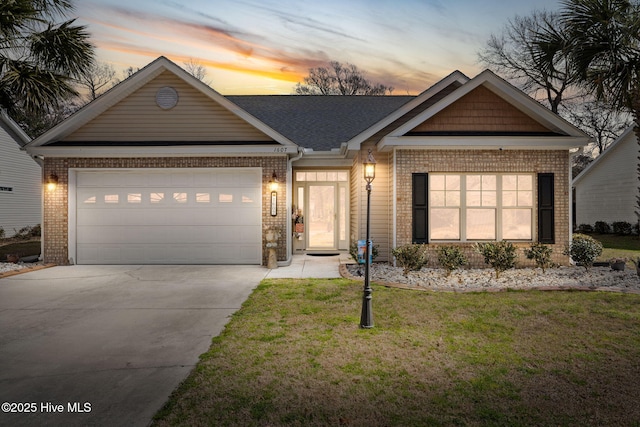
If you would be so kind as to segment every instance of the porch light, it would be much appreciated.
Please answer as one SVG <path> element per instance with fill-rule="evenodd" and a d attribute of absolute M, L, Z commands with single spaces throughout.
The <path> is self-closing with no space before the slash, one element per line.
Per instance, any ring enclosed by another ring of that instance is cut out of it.
<path fill-rule="evenodd" d="M 269 182 L 269 187 L 271 194 L 271 207 L 270 212 L 271 216 L 277 216 L 277 196 L 278 182 L 277 175 L 274 169 L 271 180 Z"/>
<path fill-rule="evenodd" d="M 278 181 L 277 176 L 275 171 L 273 171 L 272 177 L 269 182 L 269 190 L 272 192 L 276 192 L 278 188 Z"/>
<path fill-rule="evenodd" d="M 372 290 L 370 286 L 370 252 L 372 243 L 370 237 L 370 206 L 371 192 L 372 188 L 371 184 L 375 177 L 375 166 L 376 162 L 372 154 L 372 150 L 369 148 L 368 156 L 365 162 L 363 162 L 364 172 L 364 178 L 367 183 L 366 187 L 367 193 L 366 233 L 365 264 L 365 271 L 363 297 L 360 326 L 362 328 L 373 328 L 372 299 Z"/>
<path fill-rule="evenodd" d="M 58 182 L 58 176 L 54 173 L 50 173 L 46 180 L 46 186 L 48 191 L 53 191 L 57 188 Z"/>

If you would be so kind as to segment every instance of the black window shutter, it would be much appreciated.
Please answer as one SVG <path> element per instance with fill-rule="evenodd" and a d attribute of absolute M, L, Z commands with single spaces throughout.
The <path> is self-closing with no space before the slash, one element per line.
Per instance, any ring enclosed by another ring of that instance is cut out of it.
<path fill-rule="evenodd" d="M 413 243 L 428 243 L 428 173 L 414 173 L 412 177 L 412 239 Z"/>
<path fill-rule="evenodd" d="M 538 176 L 538 241 L 541 243 L 551 244 L 555 243 L 554 220 L 554 173 L 540 173 Z"/>

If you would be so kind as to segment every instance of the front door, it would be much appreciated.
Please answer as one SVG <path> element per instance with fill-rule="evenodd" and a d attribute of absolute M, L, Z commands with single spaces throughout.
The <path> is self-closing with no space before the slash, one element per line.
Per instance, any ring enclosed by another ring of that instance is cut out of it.
<path fill-rule="evenodd" d="M 336 184 L 308 184 L 308 211 L 307 220 L 308 234 L 308 249 L 326 249 L 330 250 L 337 249 L 336 240 L 336 214 L 335 210 L 336 204 Z"/>
<path fill-rule="evenodd" d="M 329 250 L 348 249 L 348 238 L 347 211 L 348 207 L 347 186 L 348 172 L 321 172 L 296 172 L 296 179 L 297 190 L 295 203 L 304 219 L 304 232 L 296 234 L 304 244 L 304 249 L 311 250 Z"/>

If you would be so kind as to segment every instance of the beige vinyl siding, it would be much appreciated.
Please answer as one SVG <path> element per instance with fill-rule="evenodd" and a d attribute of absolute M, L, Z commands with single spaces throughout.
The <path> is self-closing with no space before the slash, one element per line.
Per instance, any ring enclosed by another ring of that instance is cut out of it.
<path fill-rule="evenodd" d="M 350 238 L 352 243 L 365 238 L 366 237 L 360 235 L 360 216 L 359 207 L 362 203 L 362 195 L 359 187 L 360 185 L 360 179 L 362 179 L 362 173 L 360 156 L 356 156 L 353 160 L 353 164 L 350 173 L 350 204 L 349 208 L 350 224 Z"/>
<path fill-rule="evenodd" d="M 517 109 L 488 89 L 480 86 L 417 127 L 412 130 L 409 134 L 413 132 L 463 131 L 490 132 L 548 132 L 549 130 L 533 119 Z"/>
<path fill-rule="evenodd" d="M 602 155 L 606 155 L 585 174 L 575 186 L 576 192 L 576 225 L 585 224 L 594 225 L 596 221 L 604 221 L 610 224 L 615 221 L 624 221 L 634 224 L 638 221 L 635 214 L 636 198 L 638 192 L 637 167 L 638 147 L 634 133 L 629 131 L 624 140 L 621 140 Z"/>
<path fill-rule="evenodd" d="M 4 230 L 7 237 L 13 236 L 15 232 L 26 226 L 33 226 L 41 223 L 41 168 L 26 152 L 21 151 L 17 143 L 0 122 L 0 185 L 5 191 L 0 191 L 0 225 Z M 12 191 L 5 190 L 10 187 Z"/>
<path fill-rule="evenodd" d="M 270 137 L 169 72 L 165 72 L 121 101 L 64 139 L 66 141 L 216 141 L 259 141 L 263 142 L 272 141 Z M 164 110 L 156 105 L 156 93 L 161 87 L 173 87 L 178 93 L 178 104 L 170 110 Z"/>
<path fill-rule="evenodd" d="M 389 163 L 391 156 L 387 153 L 379 153 L 374 150 L 373 154 L 376 161 L 376 176 L 372 184 L 371 201 L 371 236 L 374 246 L 378 246 L 379 254 L 375 261 L 388 261 L 390 257 L 390 237 L 392 230 L 392 226 L 390 213 L 392 209 L 391 203 Z M 364 240 L 366 236 L 366 226 L 367 198 L 366 183 L 363 176 L 362 164 L 368 153 L 369 145 L 365 145 L 360 152 L 360 156 L 355 157 L 352 172 L 352 218 L 356 218 L 352 223 L 352 232 L 357 240 Z"/>

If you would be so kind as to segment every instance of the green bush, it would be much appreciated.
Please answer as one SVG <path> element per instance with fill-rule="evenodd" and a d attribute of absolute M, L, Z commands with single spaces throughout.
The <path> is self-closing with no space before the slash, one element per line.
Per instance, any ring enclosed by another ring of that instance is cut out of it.
<path fill-rule="evenodd" d="M 570 256 L 573 261 L 583 266 L 588 271 L 597 257 L 602 254 L 603 247 L 600 242 L 590 236 L 582 234 L 574 234 L 571 242 L 568 247 L 566 247 L 563 253 Z"/>
<path fill-rule="evenodd" d="M 467 264 L 468 260 L 464 254 L 458 246 L 442 246 L 437 249 L 437 253 L 438 261 L 441 266 L 446 269 L 447 273 L 446 275 L 449 277 L 452 271 L 457 269 L 463 265 Z"/>
<path fill-rule="evenodd" d="M 617 221 L 612 223 L 613 231 L 614 234 L 621 235 L 628 235 L 632 234 L 633 228 L 633 227 L 629 222 L 623 221 Z"/>
<path fill-rule="evenodd" d="M 423 244 L 409 244 L 392 249 L 392 254 L 400 266 L 404 269 L 403 273 L 406 277 L 410 271 L 418 271 L 428 263 L 427 246 Z"/>
<path fill-rule="evenodd" d="M 532 243 L 530 248 L 524 248 L 524 253 L 527 259 L 535 260 L 536 266 L 542 269 L 543 274 L 546 269 L 552 265 L 551 258 L 553 252 L 552 248 L 548 246 L 541 243 Z"/>
<path fill-rule="evenodd" d="M 594 227 L 594 231 L 599 234 L 607 234 L 611 233 L 611 226 L 607 223 L 603 221 L 596 221 Z"/>
<path fill-rule="evenodd" d="M 5 237 L 5 231 L 3 227 L 0 227 L 0 239 L 6 238 Z"/>
<path fill-rule="evenodd" d="M 512 243 L 504 241 L 499 242 L 479 243 L 474 244 L 474 249 L 484 257 L 484 262 L 492 267 L 496 274 L 496 279 L 498 279 L 501 272 L 502 272 L 515 267 L 515 262 L 517 257 L 516 248 Z"/>

